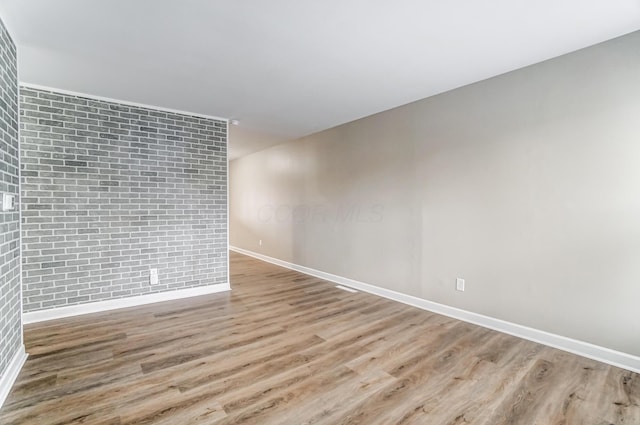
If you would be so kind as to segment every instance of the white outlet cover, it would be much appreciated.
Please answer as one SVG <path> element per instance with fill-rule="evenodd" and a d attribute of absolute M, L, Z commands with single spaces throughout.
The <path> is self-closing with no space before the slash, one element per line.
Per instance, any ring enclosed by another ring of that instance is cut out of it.
<path fill-rule="evenodd" d="M 2 211 L 10 211 L 15 209 L 15 196 L 12 194 L 7 193 L 3 193 L 2 196 Z"/>
<path fill-rule="evenodd" d="M 464 291 L 465 289 L 465 280 L 461 278 L 457 278 L 456 281 L 456 290 L 460 291 Z"/>
<path fill-rule="evenodd" d="M 150 269 L 149 274 L 150 285 L 157 285 L 158 283 L 158 270 L 156 269 Z"/>

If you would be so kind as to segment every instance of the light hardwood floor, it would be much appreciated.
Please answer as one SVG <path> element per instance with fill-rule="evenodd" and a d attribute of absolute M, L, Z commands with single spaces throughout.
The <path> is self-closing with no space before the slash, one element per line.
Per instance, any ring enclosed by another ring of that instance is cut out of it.
<path fill-rule="evenodd" d="M 345 292 L 324 281 L 231 253 L 232 292 L 48 322 L 25 327 L 25 340 L 30 356 L 0 415 L 0 424 L 79 424 L 102 425 L 147 424 L 487 424 L 559 425 L 564 424 L 640 424 L 640 375 L 510 336 L 366 294 Z"/>

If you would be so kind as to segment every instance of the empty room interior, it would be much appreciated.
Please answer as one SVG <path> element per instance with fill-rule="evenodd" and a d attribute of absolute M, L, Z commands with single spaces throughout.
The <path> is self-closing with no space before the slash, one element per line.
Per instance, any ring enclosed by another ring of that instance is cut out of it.
<path fill-rule="evenodd" d="M 640 425 L 640 0 L 335 1 L 285 0 L 0 0 L 0 425 L 259 424 L 476 425 Z"/>

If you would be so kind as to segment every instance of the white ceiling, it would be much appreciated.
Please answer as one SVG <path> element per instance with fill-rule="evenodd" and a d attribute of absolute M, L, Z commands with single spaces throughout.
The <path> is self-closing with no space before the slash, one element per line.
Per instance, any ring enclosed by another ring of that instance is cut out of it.
<path fill-rule="evenodd" d="M 291 138 L 308 134 L 537 62 L 640 29 L 640 0 L 218 0 L 0 0 L 0 13 L 18 43 L 21 81 L 96 95 L 234 119 L 250 131 Z"/>
<path fill-rule="evenodd" d="M 282 143 L 289 139 L 272 135 L 262 132 L 258 132 L 250 130 L 245 127 L 241 126 L 230 125 L 228 137 L 229 138 L 228 151 L 228 156 L 230 160 L 236 159 L 260 150 Z"/>

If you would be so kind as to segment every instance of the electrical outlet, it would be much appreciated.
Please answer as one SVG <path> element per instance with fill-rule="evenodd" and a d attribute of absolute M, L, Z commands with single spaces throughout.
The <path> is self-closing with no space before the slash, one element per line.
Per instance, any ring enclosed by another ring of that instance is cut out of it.
<path fill-rule="evenodd" d="M 2 211 L 10 211 L 15 210 L 15 195 L 7 193 L 3 193 L 2 196 Z"/>
<path fill-rule="evenodd" d="M 260 238 L 259 242 L 259 246 L 262 246 L 262 241 Z"/>
<path fill-rule="evenodd" d="M 150 285 L 157 285 L 158 283 L 158 270 L 154 268 L 152 269 L 150 269 L 149 274 Z"/>
<path fill-rule="evenodd" d="M 465 280 L 461 278 L 457 278 L 456 281 L 456 290 L 460 291 L 464 291 L 465 289 Z"/>

